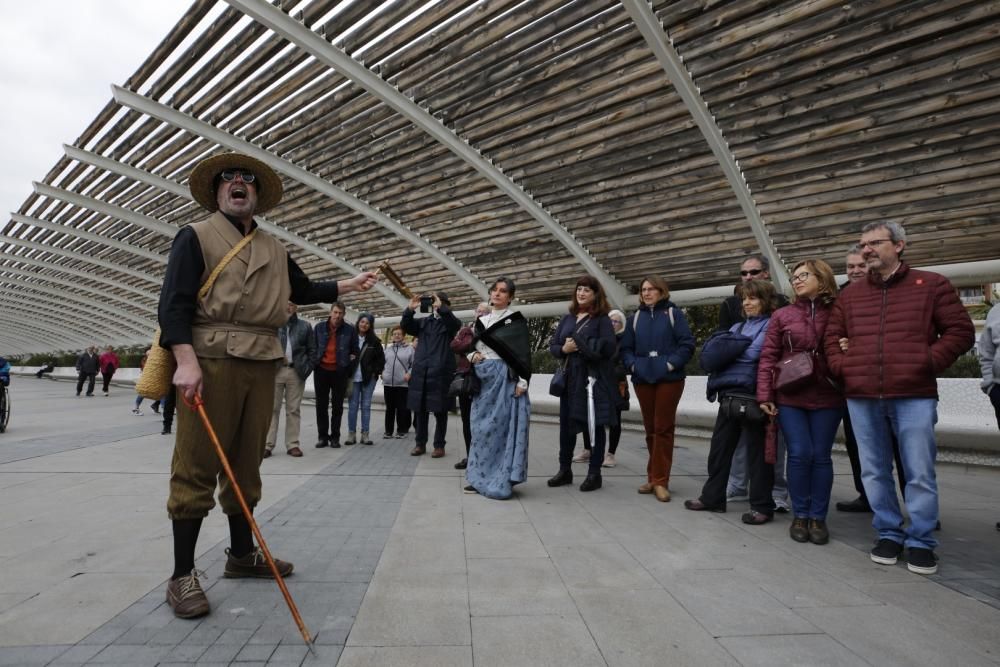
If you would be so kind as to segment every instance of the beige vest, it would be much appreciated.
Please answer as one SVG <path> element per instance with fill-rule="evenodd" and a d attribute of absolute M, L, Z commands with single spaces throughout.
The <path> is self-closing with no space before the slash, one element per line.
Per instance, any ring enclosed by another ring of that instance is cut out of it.
<path fill-rule="evenodd" d="M 198 357 L 213 358 L 234 357 L 255 360 L 274 360 L 285 356 L 277 337 L 277 329 L 287 322 L 286 306 L 291 294 L 287 265 L 287 251 L 279 241 L 259 229 L 253 240 L 224 269 L 204 299 L 199 300 L 192 325 L 193 347 Z M 205 268 L 200 280 L 202 285 L 222 259 L 243 237 L 222 213 L 216 212 L 209 219 L 192 225 L 201 246 Z"/>

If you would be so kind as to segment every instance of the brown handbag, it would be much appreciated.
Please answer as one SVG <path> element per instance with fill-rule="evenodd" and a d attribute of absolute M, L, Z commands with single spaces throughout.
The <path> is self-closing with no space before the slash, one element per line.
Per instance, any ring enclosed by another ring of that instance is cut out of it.
<path fill-rule="evenodd" d="M 792 344 L 790 332 L 786 332 L 785 340 L 788 346 L 787 354 L 783 356 L 774 369 L 774 387 L 776 391 L 785 392 L 794 390 L 807 384 L 815 378 L 816 368 L 816 350 L 795 351 Z M 814 342 L 816 338 L 815 329 L 813 329 Z"/>

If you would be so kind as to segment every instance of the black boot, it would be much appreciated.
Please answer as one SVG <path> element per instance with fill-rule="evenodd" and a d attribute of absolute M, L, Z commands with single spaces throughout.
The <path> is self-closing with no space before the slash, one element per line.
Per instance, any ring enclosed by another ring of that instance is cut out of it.
<path fill-rule="evenodd" d="M 600 474 L 588 474 L 585 480 L 580 484 L 579 489 L 582 492 L 587 492 L 602 488 L 602 478 Z"/>
<path fill-rule="evenodd" d="M 547 483 L 549 487 L 555 487 L 572 484 L 573 480 L 573 475 L 571 469 L 561 469 L 556 475 L 549 479 Z"/>

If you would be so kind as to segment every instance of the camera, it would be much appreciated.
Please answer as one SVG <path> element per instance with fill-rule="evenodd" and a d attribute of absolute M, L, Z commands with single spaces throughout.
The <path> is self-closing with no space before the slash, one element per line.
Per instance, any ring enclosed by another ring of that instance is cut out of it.
<path fill-rule="evenodd" d="M 420 307 L 419 309 L 421 313 L 430 313 L 432 309 L 433 301 L 434 301 L 433 296 L 429 295 L 422 295 L 420 298 Z"/>

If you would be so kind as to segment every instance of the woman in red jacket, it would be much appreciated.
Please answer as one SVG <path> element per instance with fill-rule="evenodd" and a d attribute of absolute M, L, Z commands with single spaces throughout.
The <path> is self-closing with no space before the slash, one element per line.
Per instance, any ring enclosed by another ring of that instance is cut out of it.
<path fill-rule="evenodd" d="M 829 377 L 823 346 L 823 338 L 838 288 L 832 270 L 825 261 L 809 259 L 797 264 L 792 271 L 792 286 L 797 298 L 795 302 L 774 312 L 767 332 L 758 368 L 757 397 L 763 411 L 777 418 L 786 440 L 788 455 L 787 478 L 794 516 L 789 535 L 794 541 L 825 544 L 830 540 L 826 520 L 833 481 L 832 446 L 844 409 L 844 397 Z M 811 354 L 814 373 L 793 386 L 776 389 L 776 383 L 780 383 L 781 363 L 802 352 Z"/>

